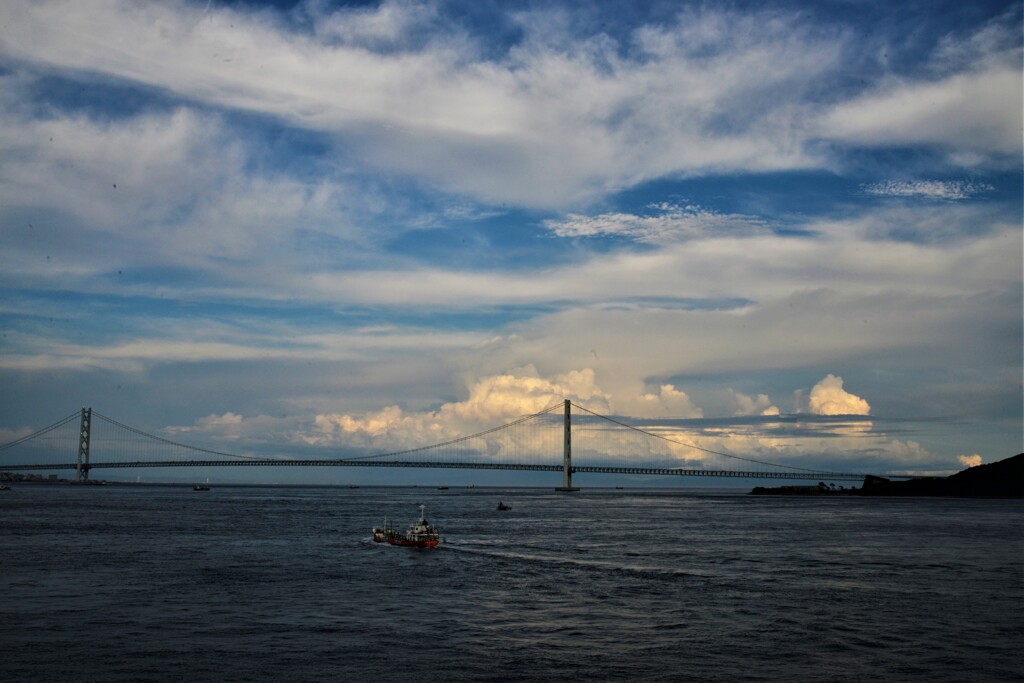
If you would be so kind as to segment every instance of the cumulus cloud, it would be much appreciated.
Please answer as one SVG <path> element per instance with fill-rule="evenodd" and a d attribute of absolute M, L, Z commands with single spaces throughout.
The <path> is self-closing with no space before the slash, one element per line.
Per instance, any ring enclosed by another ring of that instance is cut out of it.
<path fill-rule="evenodd" d="M 301 435 L 301 440 L 310 445 L 321 445 L 338 444 L 365 447 L 378 443 L 383 444 L 408 446 L 423 445 L 423 437 L 434 436 L 437 443 L 450 437 L 444 426 L 429 415 L 406 415 L 399 406 L 389 406 L 377 411 L 372 411 L 360 416 L 344 414 L 317 414 L 314 419 L 314 433 Z"/>
<path fill-rule="evenodd" d="M 588 434 L 579 439 L 574 434 L 574 449 L 579 441 L 589 449 L 586 458 L 612 460 L 625 457 L 634 460 L 661 460 L 668 466 L 732 469 L 750 469 L 750 464 L 727 455 L 799 467 L 816 467 L 825 452 L 834 464 L 829 466 L 846 471 L 879 473 L 879 468 L 934 466 L 942 460 L 915 441 L 895 439 L 874 427 L 871 422 L 859 420 L 809 419 L 766 421 L 759 416 L 751 421 L 690 420 L 675 426 L 660 422 L 645 426 L 642 419 L 631 420 L 633 426 L 655 433 L 667 440 L 657 439 L 628 430 L 610 429 Z"/>
<path fill-rule="evenodd" d="M 758 394 L 755 398 L 730 389 L 729 391 L 733 401 L 736 406 L 734 415 L 739 416 L 747 416 L 754 415 L 769 416 L 780 415 L 779 409 L 773 405 L 769 397 L 765 394 Z"/>
<path fill-rule="evenodd" d="M 594 371 L 588 368 L 545 379 L 530 366 L 482 378 L 470 383 L 466 399 L 447 403 L 434 410 L 410 410 L 394 405 L 358 413 L 318 413 L 312 418 L 243 417 L 235 412 L 209 415 L 190 426 L 165 429 L 171 438 L 234 444 L 225 448 L 239 455 L 255 455 L 254 448 L 277 455 L 288 453 L 310 457 L 334 457 L 404 451 L 459 440 L 456 444 L 431 451 L 431 459 L 486 459 L 515 462 L 555 462 L 562 449 L 561 404 L 564 396 L 601 415 L 616 415 L 610 394 L 598 385 Z M 661 438 L 608 424 L 580 410 L 575 411 L 573 443 L 576 462 L 594 464 L 629 459 L 635 462 L 659 462 L 667 466 L 735 469 L 741 462 L 709 451 L 803 467 L 826 451 L 835 462 L 850 461 L 853 471 L 877 471 L 877 463 L 915 468 L 936 463 L 936 456 L 916 442 L 892 439 L 865 420 L 828 418 L 769 421 L 705 421 L 686 393 L 667 383 L 654 390 L 620 402 L 646 412 L 626 418 L 633 427 L 656 434 Z M 514 428 L 495 438 L 462 438 L 553 406 L 555 410 L 537 429 Z M 749 408 L 767 405 L 767 396 L 745 397 Z"/>
<path fill-rule="evenodd" d="M 392 406 L 360 416 L 345 414 L 320 414 L 315 417 L 315 432 L 307 437 L 309 443 L 357 443 L 363 446 L 377 445 L 397 448 L 426 445 L 465 435 L 560 405 L 567 398 L 580 405 L 599 412 L 609 412 L 609 397 L 596 384 L 594 371 L 588 368 L 547 379 L 540 376 L 533 367 L 528 366 L 514 372 L 480 378 L 468 388 L 469 395 L 465 400 L 447 403 L 432 411 L 406 412 L 398 406 Z"/>
<path fill-rule="evenodd" d="M 699 407 L 695 406 L 688 395 L 671 384 L 663 384 L 659 388 L 657 393 L 646 393 L 639 397 L 644 410 L 641 414 L 645 417 L 666 416 L 685 418 L 698 418 L 703 417 L 703 412 Z"/>
<path fill-rule="evenodd" d="M 812 414 L 821 415 L 869 415 L 870 407 L 867 401 L 843 389 L 843 378 L 829 374 L 813 387 L 808 398 L 808 409 Z"/>
<path fill-rule="evenodd" d="M 964 180 L 947 181 L 935 180 L 914 180 L 912 181 L 889 181 L 861 186 L 868 195 L 892 197 L 903 197 L 946 200 L 964 200 L 983 192 L 990 192 L 995 189 L 991 184 Z"/>
<path fill-rule="evenodd" d="M 236 439 L 240 436 L 244 420 L 242 416 L 229 411 L 221 415 L 212 414 L 198 419 L 192 426 L 171 426 L 164 429 L 165 433 L 172 435 L 197 434 L 213 434 L 221 438 Z"/>
<path fill-rule="evenodd" d="M 982 457 L 978 454 L 972 454 L 970 455 L 958 455 L 958 461 L 963 465 L 969 468 L 978 466 L 982 464 Z"/>
<path fill-rule="evenodd" d="M 318 414 L 315 419 L 315 427 L 303 436 L 304 442 L 314 445 L 342 445 L 381 450 L 398 450 L 436 444 L 487 429 L 555 406 L 557 415 L 565 397 L 587 410 L 604 415 L 613 413 L 612 397 L 597 384 L 595 372 L 590 367 L 549 378 L 541 377 L 533 367 L 528 366 L 511 372 L 480 378 L 468 388 L 469 394 L 465 400 L 443 404 L 438 410 L 407 411 L 395 405 L 360 415 L 344 414 Z M 693 450 L 656 439 L 641 439 L 638 446 L 636 433 L 580 428 L 574 437 L 574 446 L 594 457 L 620 456 L 625 453 L 647 452 L 669 454 L 679 451 L 685 454 Z M 657 390 L 617 402 L 640 411 L 643 417 L 700 418 L 703 414 L 686 393 L 664 383 Z M 552 453 L 561 449 L 557 423 L 547 436 L 553 441 L 547 447 Z M 511 431 L 512 444 L 499 443 L 498 447 L 506 451 L 528 437 Z"/>
<path fill-rule="evenodd" d="M 703 413 L 686 393 L 669 383 L 635 397 L 623 396 L 613 403 L 612 397 L 597 385 L 594 371 L 590 368 L 547 379 L 538 375 L 533 367 L 527 367 L 508 373 L 483 377 L 471 384 L 466 400 L 447 403 L 436 410 L 407 411 L 396 405 L 359 414 L 319 414 L 298 438 L 307 445 L 358 448 L 382 453 L 432 445 L 462 437 L 561 404 L 563 397 L 605 416 L 625 406 L 631 411 L 630 423 L 642 430 L 649 430 L 662 438 L 627 429 L 619 429 L 592 418 L 577 425 L 573 439 L 577 462 L 596 462 L 625 458 L 673 461 L 679 465 L 734 468 L 737 461 L 699 449 L 730 453 L 800 466 L 804 459 L 827 451 L 841 461 L 847 452 L 882 462 L 916 464 L 934 457 L 915 442 L 894 440 L 874 431 L 870 421 L 840 422 L 756 423 L 719 426 L 713 419 L 707 426 L 700 423 Z M 523 446 L 527 437 L 514 431 L 490 444 L 475 444 L 479 457 L 511 457 L 509 451 Z M 816 399 L 826 394 L 856 408 L 860 399 L 842 391 L 840 378 L 828 376 L 817 387 Z M 749 412 L 759 408 L 759 415 L 779 414 L 764 394 L 753 398 L 734 392 Z M 548 423 L 549 442 L 541 447 L 549 460 L 561 452 L 560 420 Z M 685 421 L 677 426 L 671 426 L 671 418 Z M 645 426 L 644 419 L 659 421 Z"/>
<path fill-rule="evenodd" d="M 221 415 L 211 415 L 198 421 L 198 428 L 214 428 L 228 426 L 236 426 L 241 424 L 243 420 L 242 416 L 231 412 L 227 412 Z"/>

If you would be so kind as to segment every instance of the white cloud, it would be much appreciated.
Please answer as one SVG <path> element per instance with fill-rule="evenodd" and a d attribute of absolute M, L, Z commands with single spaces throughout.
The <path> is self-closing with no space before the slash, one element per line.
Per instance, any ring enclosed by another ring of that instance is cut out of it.
<path fill-rule="evenodd" d="M 580 262 L 548 269 L 511 272 L 455 271 L 432 268 L 411 268 L 353 272 L 321 272 L 300 278 L 295 284 L 306 289 L 305 296 L 375 304 L 411 304 L 460 307 L 496 304 L 526 304 L 565 300 L 596 305 L 639 297 L 687 297 L 720 299 L 739 298 L 766 303 L 821 287 L 824 272 L 830 285 L 845 291 L 847 296 L 871 296 L 888 288 L 927 296 L 954 295 L 1003 287 L 1019 279 L 1020 258 L 1015 249 L 1021 242 L 1020 229 L 997 221 L 985 212 L 965 207 L 961 216 L 924 216 L 907 211 L 889 216 L 870 214 L 843 222 L 810 225 L 827 233 L 823 239 L 761 235 L 739 238 L 717 237 L 680 243 L 652 253 L 596 254 Z M 975 235 L 958 250 L 949 250 L 943 243 L 953 231 L 990 230 L 990 235 Z M 940 243 L 936 246 L 877 240 L 900 230 Z"/>
<path fill-rule="evenodd" d="M 220 174 L 210 174 L 211 168 L 238 154 L 222 141 L 217 119 L 198 116 L 184 109 L 166 114 L 145 115 L 115 122 L 97 122 L 81 116 L 23 120 L 9 113 L 2 113 L 4 126 L 0 127 L 0 144 L 7 163 L 18 163 L 19 173 L 9 175 L 0 187 L 0 199 L 6 207 L 44 205 L 68 211 L 99 230 L 117 230 L 128 224 L 150 233 L 154 222 L 162 224 L 168 214 L 199 193 L 221 187 Z M 62 192 L 52 192 L 56 185 Z"/>
<path fill-rule="evenodd" d="M 910 181 L 888 181 L 866 185 L 862 189 L 870 195 L 895 197 L 917 197 L 929 199 L 950 200 L 963 200 L 983 192 L 990 192 L 995 189 L 991 184 L 963 180 L 951 181 L 928 180 Z"/>
<path fill-rule="evenodd" d="M 685 392 L 677 390 L 673 384 L 662 384 L 657 393 L 646 393 L 640 397 L 640 404 L 645 409 L 640 414 L 645 417 L 668 416 L 682 418 L 698 418 L 703 417 L 703 411 L 692 403 L 691 399 Z"/>
<path fill-rule="evenodd" d="M 481 335 L 473 332 L 439 332 L 410 327 L 370 328 L 333 333 L 297 328 L 287 324 L 237 319 L 231 325 L 191 320 L 186 326 L 178 318 L 155 320 L 147 318 L 140 323 L 146 334 L 133 332 L 126 323 L 120 334 L 123 338 L 93 344 L 64 342 L 45 335 L 11 334 L 7 341 L 10 349 L 0 357 L 0 368 L 27 371 L 50 369 L 104 369 L 128 372 L 141 372 L 157 366 L 181 363 L 235 362 L 257 361 L 263 363 L 372 361 L 394 362 L 394 358 L 415 352 L 419 354 L 448 353 L 471 348 L 480 342 Z"/>
<path fill-rule="evenodd" d="M 839 105 L 822 120 L 823 134 L 834 139 L 869 145 L 932 145 L 949 150 L 954 156 L 953 160 L 965 166 L 979 165 L 995 156 L 1013 159 L 1012 163 L 1018 163 L 1021 141 L 1021 111 L 1022 87 L 1018 56 L 1009 64 L 985 65 L 971 73 L 958 73 L 930 82 L 897 81 L 883 85 L 877 91 Z"/>
<path fill-rule="evenodd" d="M 57 277 L 76 290 L 91 286 L 82 278 L 120 271 L 169 268 L 211 273 L 215 282 L 230 283 L 252 279 L 259 268 L 259 279 L 279 289 L 283 270 L 310 256 L 297 247 L 295 237 L 300 230 L 345 241 L 349 253 L 357 253 L 367 243 L 347 220 L 354 208 L 374 201 L 367 193 L 360 195 L 331 181 L 307 183 L 283 174 L 250 173 L 250 154 L 223 128 L 221 119 L 184 109 L 111 121 L 94 120 L 79 116 L 26 120 L 0 108 L 0 152 L 9 168 L 18 167 L 0 183 L 0 206 L 8 217 L 19 211 L 35 217 L 0 236 L 4 276 L 49 287 Z M 114 285 L 121 294 L 131 285 L 123 281 Z"/>
<path fill-rule="evenodd" d="M 838 104 L 821 119 L 823 135 L 834 139 L 873 146 L 929 145 L 946 150 L 952 163 L 967 167 L 988 164 L 1018 166 L 1021 146 L 1022 112 L 1020 104 L 1024 90 L 1020 76 L 1021 51 L 1019 10 L 1009 10 L 969 32 L 953 31 L 942 38 L 926 66 L 927 76 L 913 79 L 892 73 L 858 97 Z M 928 193 L 943 190 L 933 187 L 918 187 Z"/>
<path fill-rule="evenodd" d="M 734 415 L 741 416 L 757 415 L 766 416 L 772 416 L 779 415 L 780 411 L 777 407 L 773 405 L 769 397 L 765 394 L 758 394 L 755 398 L 730 389 L 729 391 L 733 401 L 736 405 Z"/>
<path fill-rule="evenodd" d="M 566 398 L 589 409 L 609 413 L 609 397 L 596 385 L 594 371 L 588 368 L 547 379 L 539 376 L 534 368 L 527 366 L 512 373 L 488 376 L 479 379 L 469 386 L 466 400 L 446 403 L 436 410 L 407 412 L 398 406 L 391 406 L 359 416 L 347 414 L 318 414 L 315 419 L 315 431 L 305 437 L 306 442 L 322 445 L 331 443 L 388 449 L 397 449 L 434 444 L 483 430 L 556 406 L 560 407 Z"/>
<path fill-rule="evenodd" d="M 273 15 L 223 7 L 206 10 L 180 2 L 110 0 L 89 3 L 9 1 L 0 8 L 0 17 L 9 28 L 0 38 L 0 53 L 25 63 L 90 72 L 160 88 L 210 106 L 274 115 L 296 126 L 340 136 L 347 151 L 386 171 L 408 173 L 446 190 L 496 204 L 506 201 L 541 207 L 569 206 L 615 189 L 668 175 L 820 168 L 832 164 L 819 145 L 821 139 L 866 144 L 940 144 L 974 163 L 1020 150 L 1020 60 L 1002 43 L 950 38 L 935 59 L 946 68 L 927 81 L 893 77 L 853 100 L 840 102 L 823 114 L 820 91 L 846 69 L 850 53 L 859 51 L 857 35 L 841 28 L 816 26 L 794 14 L 768 11 L 747 14 L 713 9 L 684 10 L 669 23 L 637 27 L 621 46 L 606 35 L 579 36 L 551 28 L 551 11 L 517 14 L 524 42 L 494 60 L 483 37 L 439 19 L 430 4 L 385 2 L 372 9 L 334 10 L 319 4 L 306 5 L 309 32 L 290 29 Z"/>
<path fill-rule="evenodd" d="M 416 3 L 384 3 L 374 10 L 310 11 L 312 33 L 300 33 L 275 22 L 271 13 L 251 14 L 225 7 L 204 11 L 180 2 L 7 2 L 0 13 L 8 29 L 0 39 L 0 51 L 14 59 L 55 68 L 89 71 L 154 87 L 215 106 L 275 115 L 297 126 L 343 136 L 348 150 L 385 169 L 413 174 L 445 189 L 495 203 L 508 200 L 534 206 L 559 206 L 665 174 L 804 168 L 822 163 L 805 149 L 809 138 L 807 97 L 838 67 L 848 37 L 837 31 L 828 35 L 792 16 L 770 13 L 748 16 L 719 11 L 685 12 L 674 23 L 661 27 L 640 27 L 633 37 L 642 52 L 628 59 L 608 37 L 565 37 L 540 28 L 543 15 L 520 14 L 526 41 L 496 62 L 482 58 L 481 38 L 433 20 L 429 10 Z"/>
<path fill-rule="evenodd" d="M 981 33 L 946 39 L 924 76 L 891 75 L 851 101 L 826 101 L 859 45 L 854 35 L 772 11 L 748 16 L 710 9 L 686 12 L 662 26 L 642 26 L 623 39 L 572 36 L 534 11 L 519 14 L 524 42 L 503 55 L 439 20 L 429 3 L 384 2 L 375 8 L 328 13 L 326 4 L 307 4 L 308 24 L 289 28 L 282 15 L 174 2 L 12 2 L 0 3 L 0 53 L 12 65 L 2 84 L 50 74 L 162 90 L 182 104 L 172 111 L 106 119 L 27 111 L 45 104 L 27 84 L 0 93 L 0 204 L 6 230 L 0 238 L 0 282 L 9 287 L 151 297 L 265 307 L 355 308 L 395 321 L 411 308 L 424 315 L 494 306 L 534 308 L 478 332 L 438 332 L 400 324 L 344 331 L 238 317 L 222 328 L 122 319 L 98 339 L 36 327 L 6 336 L 0 368 L 24 371 L 95 368 L 141 373 L 163 363 L 235 362 L 291 368 L 301 360 L 355 366 L 377 395 L 338 398 L 340 379 L 318 377 L 320 394 L 293 400 L 349 420 L 332 423 L 335 436 L 431 433 L 428 407 L 452 396 L 450 376 L 478 377 L 445 414 L 478 424 L 567 391 L 637 415 L 698 415 L 709 406 L 699 389 L 673 377 L 834 366 L 861 357 L 905 367 L 981 367 L 1001 382 L 1019 368 L 1020 213 L 987 203 L 892 202 L 870 211 L 845 210 L 842 219 L 807 219 L 802 236 L 777 236 L 760 217 L 664 201 L 636 211 L 586 213 L 581 203 L 652 178 L 829 166 L 829 143 L 941 145 L 973 163 L 1000 156 L 1020 138 L 1018 20 L 1009 39 Z M 493 264 L 410 266 L 399 256 L 374 252 L 374 239 L 387 240 L 393 225 L 372 212 L 384 202 L 347 183 L 372 166 L 390 179 L 403 172 L 456 193 L 423 224 L 491 217 L 490 202 L 517 201 L 526 206 L 573 206 L 574 214 L 544 224 L 557 237 L 619 236 L 655 247 L 636 253 L 587 253 L 585 241 L 565 259 L 545 268 L 487 270 Z M 253 111 L 339 142 L 338 167 L 274 173 L 244 140 L 234 113 Z M 992 189 L 978 181 L 896 180 L 864 186 L 868 194 L 957 201 Z M 151 273 L 174 272 L 169 285 L 103 280 L 126 265 Z M 777 409 L 764 394 L 735 394 L 723 411 L 753 414 Z M 22 239 L 19 212 L 59 217 Z M 387 391 L 411 400 L 386 411 Z M 1018 82 L 1008 85 L 1005 72 L 1012 61 Z M 506 370 L 533 365 L 544 373 Z"/>
<path fill-rule="evenodd" d="M 760 422 L 716 427 L 714 421 L 673 427 L 663 423 L 666 417 L 693 419 L 701 416 L 687 395 L 670 385 L 612 403 L 610 394 L 597 384 L 595 372 L 589 368 L 546 379 L 530 366 L 503 373 L 483 377 L 468 384 L 466 398 L 429 410 L 411 410 L 395 405 L 360 412 L 317 413 L 311 417 L 274 418 L 264 415 L 244 418 L 235 411 L 201 418 L 192 426 L 166 428 L 170 437 L 189 442 L 202 438 L 213 444 L 228 442 L 239 446 L 220 447 L 240 455 L 255 455 L 254 448 L 271 446 L 274 454 L 303 453 L 308 457 L 336 457 L 356 450 L 376 454 L 433 446 L 498 426 L 551 407 L 555 409 L 549 419 L 506 430 L 496 437 L 472 439 L 431 451 L 430 459 L 486 459 L 515 462 L 530 461 L 556 463 L 562 450 L 561 405 L 564 396 L 602 415 L 616 415 L 620 404 L 647 410 L 645 414 L 631 413 L 629 424 L 665 438 L 657 438 L 599 421 L 581 422 L 586 412 L 574 409 L 576 429 L 573 434 L 574 462 L 595 464 L 626 457 L 636 462 L 660 462 L 665 466 L 737 469 L 745 463 L 706 450 L 801 467 L 815 467 L 812 461 L 826 451 L 835 462 L 850 461 L 854 471 L 876 471 L 878 466 L 939 467 L 942 460 L 916 442 L 892 439 L 863 420 L 845 422 L 808 420 L 775 424 Z M 645 424 L 644 418 L 660 420 L 653 425 Z M 761 405 L 766 401 L 760 396 L 752 402 Z"/>
<path fill-rule="evenodd" d="M 249 271 L 240 282 L 246 293 L 302 301 L 450 309 L 478 306 L 547 303 L 557 296 L 574 302 L 523 320 L 476 331 L 434 331 L 400 325 L 332 332 L 281 322 L 240 319 L 230 324 L 137 321 L 93 344 L 75 337 L 63 342 L 40 332 L 8 334 L 0 367 L 21 370 L 98 367 L 134 372 L 166 364 L 211 361 L 257 361 L 268 364 L 313 361 L 366 364 L 398 396 L 408 391 L 399 374 L 420 372 L 413 365 L 429 364 L 435 392 L 415 395 L 419 406 L 437 402 L 436 379 L 444 374 L 501 375 L 509 368 L 533 364 L 551 376 L 590 366 L 601 376 L 601 388 L 625 414 L 645 414 L 637 398 L 673 378 L 690 373 L 756 372 L 769 368 L 828 367 L 854 356 L 913 368 L 959 363 L 988 369 L 1019 355 L 1005 329 L 1008 310 L 1019 310 L 1021 234 L 1018 226 L 962 243 L 958 248 L 877 241 L 859 235 L 881 220 L 874 214 L 820 229 L 819 239 L 782 238 L 771 235 L 687 241 L 650 254 L 598 255 L 575 264 L 535 272 L 449 272 L 439 269 L 322 274 L 301 272 L 266 284 Z M 720 310 L 678 307 L 665 303 L 619 305 L 637 297 L 680 296 L 749 299 L 750 305 Z M 953 206 L 946 213 L 950 223 L 992 220 L 971 207 Z M 208 288 L 207 296 L 222 295 L 231 288 Z M 722 406 L 731 413 L 741 406 Z M 702 396 L 694 402 L 708 408 Z M 824 272 L 830 286 L 820 284 Z"/>
<path fill-rule="evenodd" d="M 200 434 L 211 435 L 224 440 L 238 440 L 242 433 L 244 418 L 240 415 L 231 412 L 227 412 L 221 415 L 211 415 L 198 419 L 193 426 L 174 426 L 165 428 L 163 432 L 175 437 L 188 434 Z"/>
<path fill-rule="evenodd" d="M 716 428 L 706 427 L 680 431 L 672 436 L 677 440 L 719 453 L 730 453 L 741 457 L 798 467 L 816 467 L 812 463 L 826 453 L 837 462 L 847 461 L 853 464 L 847 470 L 877 473 L 878 464 L 890 468 L 901 466 L 940 465 L 942 460 L 915 441 L 901 441 L 875 429 L 870 422 L 854 422 L 841 424 L 799 421 L 785 425 L 760 422 L 748 425 L 738 424 Z M 750 468 L 741 461 L 711 453 L 696 452 L 692 449 L 678 448 L 676 456 L 683 459 L 703 461 L 705 467 L 729 469 Z"/>
<path fill-rule="evenodd" d="M 619 396 L 613 405 L 611 396 L 596 384 L 596 373 L 590 368 L 549 379 L 539 376 L 534 368 L 526 367 L 513 372 L 481 378 L 470 385 L 466 400 L 447 403 L 436 410 L 408 411 L 394 405 L 356 415 L 346 413 L 318 414 L 312 424 L 297 432 L 302 443 L 319 446 L 356 447 L 380 453 L 434 445 L 499 425 L 554 406 L 558 416 L 563 396 L 604 416 L 626 409 L 634 426 L 659 434 L 662 439 L 600 422 L 574 430 L 573 443 L 576 462 L 597 462 L 626 456 L 636 459 L 661 459 L 689 466 L 735 468 L 738 461 L 699 450 L 706 449 L 801 466 L 803 459 L 828 451 L 837 458 L 862 457 L 865 451 L 880 462 L 916 463 L 935 458 L 916 443 L 896 441 L 873 431 L 871 422 L 797 424 L 798 436 L 789 434 L 790 426 L 776 431 L 772 425 L 735 426 L 722 428 L 646 426 L 643 419 L 695 419 L 704 416 L 687 395 L 670 384 L 661 385 L 656 392 Z M 489 444 L 473 442 L 481 457 L 505 458 L 533 437 L 512 430 Z M 549 422 L 547 440 L 541 447 L 548 462 L 561 452 L 561 422 Z M 762 407 L 762 414 L 773 415 L 765 395 L 748 401 Z M 844 392 L 847 401 L 858 399 Z M 434 457 L 446 457 L 440 450 Z"/>
<path fill-rule="evenodd" d="M 7 444 L 30 435 L 36 431 L 34 428 L 26 426 L 14 429 L 6 428 L 0 428 L 0 444 Z"/>
<path fill-rule="evenodd" d="M 768 228 L 765 221 L 757 217 L 720 213 L 695 205 L 680 205 L 666 202 L 648 206 L 653 212 L 649 215 L 638 215 L 627 213 L 607 213 L 594 216 L 571 214 L 564 218 L 544 221 L 544 226 L 560 237 L 591 237 L 605 235 L 617 235 L 631 238 L 641 242 L 664 243 L 688 239 L 721 236 L 740 236 L 765 232 Z"/>
<path fill-rule="evenodd" d="M 978 466 L 982 464 L 982 457 L 978 454 L 974 454 L 970 455 L 961 455 L 957 456 L 958 461 L 964 466 L 969 468 Z"/>
<path fill-rule="evenodd" d="M 867 401 L 844 390 L 842 378 L 829 374 L 813 387 L 808 398 L 808 409 L 812 414 L 821 415 L 869 415 L 870 407 Z"/>
<path fill-rule="evenodd" d="M 322 3 L 308 3 L 304 9 L 310 12 L 314 22 L 313 28 L 319 41 L 326 45 L 341 45 L 375 51 L 391 49 L 402 49 L 417 33 L 429 35 L 438 17 L 436 9 L 433 5 L 423 2 L 389 2 L 385 1 L 374 7 L 342 7 L 330 10 Z"/>

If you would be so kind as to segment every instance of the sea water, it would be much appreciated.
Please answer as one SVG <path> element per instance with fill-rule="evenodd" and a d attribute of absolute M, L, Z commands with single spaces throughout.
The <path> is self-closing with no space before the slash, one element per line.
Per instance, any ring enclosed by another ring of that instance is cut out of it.
<path fill-rule="evenodd" d="M 756 497 L 733 492 L 586 489 L 572 494 L 539 489 L 427 488 L 229 488 L 194 493 L 189 487 L 17 485 L 0 496 L 0 681 L 491 681 L 580 680 L 1012 681 L 1024 674 L 1024 502 L 1018 500 L 880 499 L 846 497 Z M 419 504 L 442 533 L 442 545 L 430 551 L 372 543 L 371 530 L 389 516 L 400 529 L 419 517 Z"/>

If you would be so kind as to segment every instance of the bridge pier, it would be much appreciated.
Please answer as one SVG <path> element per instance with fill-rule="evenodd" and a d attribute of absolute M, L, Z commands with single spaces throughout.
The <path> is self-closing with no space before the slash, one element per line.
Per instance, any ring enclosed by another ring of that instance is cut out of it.
<path fill-rule="evenodd" d="M 80 432 L 79 443 L 76 466 L 76 481 L 80 483 L 88 482 L 90 465 L 89 463 L 91 435 L 91 408 L 82 408 L 81 413 Z"/>
<path fill-rule="evenodd" d="M 564 437 L 563 460 L 563 486 L 555 488 L 557 491 L 570 492 L 579 491 L 579 488 L 572 486 L 572 477 L 573 471 L 571 460 L 571 403 L 569 399 L 564 400 Z"/>

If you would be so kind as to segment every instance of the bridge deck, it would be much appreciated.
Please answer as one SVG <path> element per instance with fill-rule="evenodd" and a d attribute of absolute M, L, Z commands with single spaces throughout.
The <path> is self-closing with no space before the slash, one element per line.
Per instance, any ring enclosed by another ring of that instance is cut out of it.
<path fill-rule="evenodd" d="M 91 462 L 87 469 L 183 467 L 290 466 L 437 468 L 450 469 L 506 470 L 562 472 L 562 465 L 541 464 L 459 462 L 387 461 L 330 459 L 247 459 L 243 460 L 187 460 L 163 461 Z M 831 481 L 862 481 L 866 475 L 859 473 L 825 472 L 796 472 L 746 471 L 620 466 L 573 465 L 573 474 L 580 473 L 672 476 L 743 478 Z M 45 470 L 76 470 L 76 463 L 53 463 L 30 465 L 0 465 L 0 471 Z"/>

